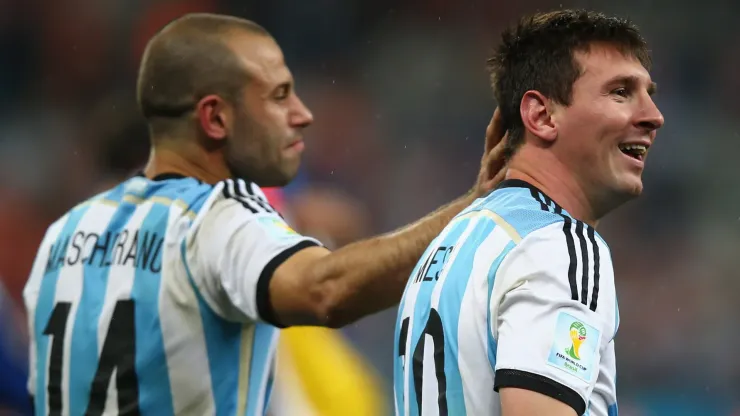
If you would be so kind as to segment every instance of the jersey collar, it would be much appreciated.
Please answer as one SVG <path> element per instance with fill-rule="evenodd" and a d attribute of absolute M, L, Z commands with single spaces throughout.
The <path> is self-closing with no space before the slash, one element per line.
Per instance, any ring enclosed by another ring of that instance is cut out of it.
<path fill-rule="evenodd" d="M 523 180 L 517 179 L 508 179 L 501 182 L 495 189 L 514 188 L 522 188 L 529 189 L 533 197 L 539 201 L 538 193 L 542 195 L 545 201 L 549 202 L 552 201 L 552 204 L 556 207 L 562 209 L 554 200 L 538 188 L 535 186 Z"/>
<path fill-rule="evenodd" d="M 167 172 L 159 174 L 152 178 L 147 178 L 143 171 L 138 173 L 136 176 L 146 178 L 152 181 L 161 181 L 173 179 L 182 179 L 187 178 L 186 176 L 178 173 L 173 173 Z"/>

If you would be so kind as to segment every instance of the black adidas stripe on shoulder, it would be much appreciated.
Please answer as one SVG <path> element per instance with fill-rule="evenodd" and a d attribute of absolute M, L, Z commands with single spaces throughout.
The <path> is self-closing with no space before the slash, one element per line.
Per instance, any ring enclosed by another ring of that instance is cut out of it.
<path fill-rule="evenodd" d="M 222 195 L 228 199 L 233 199 L 237 201 L 245 208 L 254 214 L 261 213 L 275 213 L 276 211 L 272 208 L 268 202 L 256 194 L 251 184 L 239 179 L 228 179 L 223 182 Z"/>
<path fill-rule="evenodd" d="M 595 232 L 593 227 L 588 227 L 587 235 L 593 247 L 594 263 L 594 280 L 591 303 L 589 308 L 593 311 L 596 311 L 599 291 L 600 263 L 599 247 L 596 241 L 595 236 Z"/>
<path fill-rule="evenodd" d="M 581 298 L 581 302 L 585 305 L 587 305 L 588 294 L 589 272 L 589 259 L 588 250 L 584 233 L 584 223 L 580 221 L 576 221 L 576 234 L 579 240 L 583 264 L 582 271 L 582 279 Z"/>
<path fill-rule="evenodd" d="M 579 296 L 578 291 L 576 277 L 578 259 L 575 249 L 575 245 L 572 233 L 571 234 L 572 221 L 570 217 L 563 215 L 564 222 L 563 229 L 566 238 L 566 242 L 569 256 L 569 261 L 568 276 L 571 293 L 571 299 L 577 301 L 579 300 Z"/>
<path fill-rule="evenodd" d="M 250 181 L 249 183 L 242 181 L 238 181 L 241 183 L 239 188 L 245 190 L 245 196 L 250 199 L 255 201 L 264 209 L 269 212 L 275 212 L 275 209 L 271 206 L 267 200 L 260 196 L 256 193 L 254 188 L 256 185 Z"/>
<path fill-rule="evenodd" d="M 568 277 L 572 300 L 578 301 L 587 306 L 593 311 L 597 309 L 600 271 L 600 258 L 598 245 L 595 238 L 594 229 L 586 224 L 563 213 L 562 208 L 544 193 L 539 192 L 535 189 L 530 188 L 531 195 L 539 203 L 542 210 L 560 215 L 564 221 L 563 226 L 569 257 Z M 578 254 L 573 233 L 578 237 L 581 259 L 583 263 L 581 281 L 581 293 L 578 292 L 577 274 L 578 264 Z M 589 306 L 588 299 L 589 273 L 593 270 L 593 289 Z M 593 267 L 590 267 L 588 247 L 589 242 L 593 253 Z"/>

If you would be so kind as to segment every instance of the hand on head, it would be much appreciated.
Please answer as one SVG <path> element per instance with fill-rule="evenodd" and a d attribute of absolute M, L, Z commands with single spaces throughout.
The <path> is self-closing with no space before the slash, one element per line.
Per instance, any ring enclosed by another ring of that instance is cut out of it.
<path fill-rule="evenodd" d="M 499 109 L 497 108 L 494 113 L 490 122 L 486 130 L 485 147 L 481 162 L 481 166 L 477 181 L 473 190 L 476 197 L 483 196 L 495 188 L 504 178 L 506 174 L 506 160 L 504 156 L 504 150 L 507 134 L 504 124 L 503 118 Z"/>

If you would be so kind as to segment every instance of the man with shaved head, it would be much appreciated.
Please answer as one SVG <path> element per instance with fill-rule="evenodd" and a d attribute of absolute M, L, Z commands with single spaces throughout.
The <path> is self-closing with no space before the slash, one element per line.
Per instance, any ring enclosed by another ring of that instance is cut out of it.
<path fill-rule="evenodd" d="M 296 174 L 303 149 L 302 131 L 314 118 L 295 93 L 293 79 L 275 40 L 256 23 L 231 17 L 194 13 L 171 22 L 150 40 L 142 59 L 137 88 L 139 105 L 149 124 L 152 147 L 149 162 L 142 173 L 78 205 L 48 228 L 24 292 L 31 336 L 31 374 L 28 386 L 37 414 L 208 415 L 214 414 L 263 415 L 270 399 L 278 328 L 297 325 L 340 326 L 398 303 L 410 271 L 426 246 L 460 210 L 492 189 L 503 174 L 501 118 L 496 114 L 488 128 L 480 174 L 471 192 L 413 224 L 392 233 L 351 244 L 331 253 L 314 239 L 295 233 L 269 204 L 260 186 L 285 186 Z"/>

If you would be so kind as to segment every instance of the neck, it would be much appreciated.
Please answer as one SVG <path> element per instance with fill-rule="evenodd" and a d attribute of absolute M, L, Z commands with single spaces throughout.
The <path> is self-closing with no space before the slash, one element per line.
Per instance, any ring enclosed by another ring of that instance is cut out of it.
<path fill-rule="evenodd" d="M 522 147 L 511 162 L 506 175 L 506 179 L 517 179 L 522 180 L 538 188 L 574 217 L 595 228 L 598 224 L 600 216 L 596 212 L 583 187 L 576 179 L 571 170 L 567 169 L 552 153 L 526 147 Z"/>
<path fill-rule="evenodd" d="M 218 152 L 209 153 L 200 148 L 193 142 L 184 140 L 174 144 L 157 142 L 151 149 L 150 156 L 144 171 L 146 177 L 151 178 L 164 173 L 175 173 L 194 178 L 211 185 L 232 177 Z"/>

